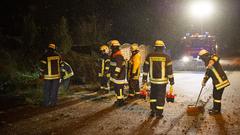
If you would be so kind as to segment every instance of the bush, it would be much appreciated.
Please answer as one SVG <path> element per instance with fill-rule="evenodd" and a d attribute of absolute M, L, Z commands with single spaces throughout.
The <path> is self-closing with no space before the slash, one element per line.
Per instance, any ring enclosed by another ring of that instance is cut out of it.
<path fill-rule="evenodd" d="M 16 71 L 16 65 L 17 65 L 15 61 L 8 52 L 4 50 L 0 50 L 1 55 L 0 60 L 0 72 L 1 70 L 0 77 L 0 94 L 9 93 L 14 92 L 14 91 L 16 87 L 14 83 L 14 79 L 15 77 L 16 76 L 14 71 Z"/>
<path fill-rule="evenodd" d="M 84 83 L 95 83 L 97 80 L 97 74 L 96 70 L 97 62 L 96 64 L 97 59 L 88 55 L 79 54 L 75 52 L 71 51 L 64 57 L 64 60 L 68 62 L 72 67 L 74 72 L 74 75 L 72 79 L 73 81 L 74 82 L 78 84 Z"/>

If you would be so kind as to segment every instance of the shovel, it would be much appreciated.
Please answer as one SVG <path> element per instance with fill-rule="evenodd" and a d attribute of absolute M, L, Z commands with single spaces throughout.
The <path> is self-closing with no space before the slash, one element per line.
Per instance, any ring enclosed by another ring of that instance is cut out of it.
<path fill-rule="evenodd" d="M 202 112 L 204 111 L 204 107 L 202 106 L 197 106 L 200 96 L 204 87 L 205 86 L 202 86 L 199 94 L 196 102 L 195 105 L 188 105 L 187 110 L 187 114 L 190 115 L 197 115 Z"/>

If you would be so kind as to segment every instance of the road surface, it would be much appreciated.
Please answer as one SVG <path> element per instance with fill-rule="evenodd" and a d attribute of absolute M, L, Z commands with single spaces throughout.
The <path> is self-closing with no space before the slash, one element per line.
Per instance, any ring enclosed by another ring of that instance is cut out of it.
<path fill-rule="evenodd" d="M 199 114 L 195 116 L 188 116 L 186 112 L 187 105 L 195 103 L 195 102 L 201 87 L 201 81 L 204 74 L 203 72 L 175 72 L 175 81 L 174 90 L 177 95 L 174 103 L 165 103 L 164 118 L 160 119 L 161 120 L 149 117 L 150 110 L 149 107 L 149 103 L 145 100 L 141 99 L 129 101 L 127 105 L 119 108 L 113 106 L 115 99 L 112 93 L 104 95 L 99 95 L 95 93 L 88 93 L 84 91 L 71 96 L 72 100 L 58 105 L 57 107 L 52 108 L 30 107 L 19 107 L 12 110 L 7 110 L 0 113 L 1 122 L 0 133 L 6 135 L 26 135 L 30 134 L 39 135 L 57 134 L 68 135 L 91 135 L 95 134 L 100 135 L 149 135 L 153 134 L 184 135 L 207 135 L 211 134 L 215 135 L 222 134 L 229 134 L 240 135 L 240 91 L 239 93 L 240 86 L 239 81 L 240 73 L 238 70 L 233 72 L 226 72 L 232 85 L 226 88 L 223 96 L 222 111 L 222 115 L 212 116 L 208 115 L 207 110 L 212 107 L 212 83 L 209 81 L 203 91 L 200 102 L 205 108 L 205 112 Z"/>

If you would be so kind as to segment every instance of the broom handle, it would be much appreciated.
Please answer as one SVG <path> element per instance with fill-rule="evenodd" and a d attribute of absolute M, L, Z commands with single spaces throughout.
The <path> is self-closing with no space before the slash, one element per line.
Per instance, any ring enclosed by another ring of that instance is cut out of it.
<path fill-rule="evenodd" d="M 205 86 L 202 86 L 199 94 L 195 105 L 196 107 L 199 100 L 201 94 L 204 87 Z"/>

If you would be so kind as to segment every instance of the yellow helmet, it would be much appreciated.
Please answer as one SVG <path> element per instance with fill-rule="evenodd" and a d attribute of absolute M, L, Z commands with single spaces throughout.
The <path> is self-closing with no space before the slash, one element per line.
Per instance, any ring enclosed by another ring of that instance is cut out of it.
<path fill-rule="evenodd" d="M 155 46 L 162 47 L 166 46 L 165 45 L 163 41 L 161 40 L 156 40 L 155 42 Z"/>
<path fill-rule="evenodd" d="M 117 40 L 111 40 L 110 44 L 112 45 L 110 46 L 120 46 L 120 42 Z"/>
<path fill-rule="evenodd" d="M 109 51 L 109 49 L 107 45 L 103 45 L 100 47 L 100 51 L 104 51 L 106 53 L 110 52 Z"/>
<path fill-rule="evenodd" d="M 201 56 L 202 56 L 209 53 L 207 50 L 203 49 L 201 50 L 200 50 L 198 55 Z"/>
<path fill-rule="evenodd" d="M 138 44 L 137 43 L 133 43 L 131 46 L 131 51 L 134 51 L 139 50 Z"/>
<path fill-rule="evenodd" d="M 51 43 L 51 45 L 50 43 L 48 47 L 54 49 L 56 49 L 56 45 Z"/>

